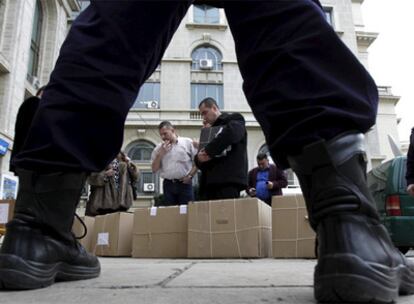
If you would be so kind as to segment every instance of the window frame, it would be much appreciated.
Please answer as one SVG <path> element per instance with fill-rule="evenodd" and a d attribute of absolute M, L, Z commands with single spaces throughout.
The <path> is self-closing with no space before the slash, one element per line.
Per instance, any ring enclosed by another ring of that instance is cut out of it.
<path fill-rule="evenodd" d="M 215 99 L 220 109 L 224 109 L 224 87 L 222 83 L 191 83 L 191 109 L 198 109 L 199 104 L 203 99 L 207 97 L 211 97 Z M 206 88 L 215 86 L 218 90 L 217 94 L 213 96 L 206 91 L 206 94 L 205 94 L 200 97 L 194 95 L 195 91 L 195 88 L 200 86 L 205 86 Z"/>
<path fill-rule="evenodd" d="M 220 12 L 218 8 L 205 4 L 196 4 L 194 5 L 193 6 L 193 23 L 198 24 L 219 24 L 221 23 Z M 208 16 L 208 12 L 209 10 L 214 11 L 214 16 Z M 196 10 L 202 11 L 202 15 L 197 14 Z M 213 20 L 209 20 L 210 17 Z M 199 18 L 201 19 L 196 19 Z"/>
<path fill-rule="evenodd" d="M 31 39 L 30 47 L 29 52 L 29 57 L 27 75 L 31 78 L 35 77 L 39 77 L 40 57 L 43 24 L 45 19 L 44 18 L 43 6 L 40 0 L 37 0 L 34 13 L 33 20 Z"/>
<path fill-rule="evenodd" d="M 133 142 L 129 145 L 128 152 L 126 153 L 131 160 L 135 163 L 143 164 L 147 163 L 151 163 L 151 154 L 155 146 L 154 144 L 146 140 L 138 140 Z M 135 159 L 132 154 L 133 152 L 135 155 L 135 150 L 141 148 L 150 150 L 148 159 Z"/>
<path fill-rule="evenodd" d="M 222 53 L 216 48 L 214 46 L 208 45 L 202 45 L 197 47 L 193 50 L 193 51 L 191 55 L 192 60 L 191 65 L 191 70 L 194 71 L 204 71 L 208 72 L 215 71 L 222 71 L 223 69 L 222 59 L 223 59 Z M 213 68 L 209 70 L 204 70 L 200 68 L 199 63 L 201 59 L 208 59 L 213 60 Z"/>

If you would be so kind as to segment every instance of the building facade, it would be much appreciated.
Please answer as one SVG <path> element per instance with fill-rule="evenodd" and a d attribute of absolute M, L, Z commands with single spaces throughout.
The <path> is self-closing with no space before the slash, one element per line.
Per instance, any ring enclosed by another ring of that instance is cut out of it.
<path fill-rule="evenodd" d="M 160 121 L 169 120 L 176 126 L 180 136 L 198 138 L 202 122 L 197 109 L 199 101 L 208 96 L 214 97 L 224 112 L 238 111 L 242 113 L 247 121 L 249 168 L 256 166 L 256 156 L 258 152 L 267 150 L 263 134 L 249 107 L 242 91 L 242 80 L 237 63 L 233 40 L 223 10 L 205 5 L 192 6 L 180 25 L 159 66 L 137 93 L 137 98 L 127 118 L 124 135 L 123 149 L 139 167 L 141 171 L 141 178 L 137 186 L 139 198 L 135 205 L 147 204 L 161 191 L 159 176 L 151 172 L 150 156 L 153 149 L 160 140 L 157 127 Z M 88 5 L 88 1 L 62 0 L 0 0 L 0 134 L 0 138 L 9 144 L 8 151 L 0 159 L 1 171 L 7 173 L 10 150 L 12 146 L 14 122 L 17 110 L 24 98 L 34 94 L 38 84 L 46 84 L 60 47 L 74 14 Z M 322 0 L 327 19 L 341 38 L 368 69 L 368 48 L 376 40 L 377 33 L 365 32 L 361 12 L 362 0 Z M 393 95 L 389 87 L 378 87 L 381 97 L 378 114 L 377 124 L 367 135 L 367 142 L 370 166 L 375 166 L 385 159 L 393 156 L 386 137 L 389 133 L 398 143 L 397 120 L 394 107 L 400 98 Z M 289 184 L 298 185 L 294 175 L 289 171 Z"/>

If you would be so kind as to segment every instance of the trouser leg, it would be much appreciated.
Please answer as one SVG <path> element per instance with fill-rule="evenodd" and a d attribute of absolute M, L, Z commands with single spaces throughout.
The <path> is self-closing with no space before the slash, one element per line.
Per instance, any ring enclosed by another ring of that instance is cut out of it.
<path fill-rule="evenodd" d="M 235 42 L 239 67 L 244 80 L 243 89 L 254 114 L 262 128 L 273 157 L 283 166 L 287 167 L 286 155 L 298 153 L 303 146 L 320 139 L 330 139 L 347 130 L 357 130 L 364 133 L 374 124 L 377 110 L 378 96 L 376 85 L 365 69 L 326 21 L 319 2 L 310 0 L 282 1 L 250 1 L 224 2 L 227 17 Z"/>
<path fill-rule="evenodd" d="M 15 165 L 24 169 L 48 171 L 65 170 L 99 171 L 116 156 L 122 144 L 124 123 L 128 112 L 131 107 L 141 85 L 157 66 L 167 46 L 192 1 L 114 1 L 92 1 L 90 6 L 76 19 L 63 45 L 55 68 L 51 76 L 50 82 L 45 90 L 39 107 L 23 150 L 16 158 Z"/>
<path fill-rule="evenodd" d="M 179 186 L 178 201 L 176 201 L 180 204 L 189 204 L 187 203 L 194 200 L 194 196 L 192 184 L 189 184 L 181 183 Z"/>
<path fill-rule="evenodd" d="M 178 200 L 179 196 L 177 189 L 177 184 L 171 181 L 164 179 L 163 183 L 163 187 L 164 203 L 161 205 L 166 206 L 170 206 L 178 204 Z"/>

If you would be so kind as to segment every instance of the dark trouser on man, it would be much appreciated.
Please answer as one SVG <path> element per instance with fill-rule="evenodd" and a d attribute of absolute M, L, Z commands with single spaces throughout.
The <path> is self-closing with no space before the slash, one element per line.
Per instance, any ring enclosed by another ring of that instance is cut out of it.
<path fill-rule="evenodd" d="M 194 200 L 194 196 L 192 184 L 186 184 L 179 180 L 174 180 L 164 179 L 163 183 L 163 187 L 164 199 L 165 203 L 161 204 L 163 206 L 168 206 L 177 205 L 188 204 L 188 202 Z"/>
<path fill-rule="evenodd" d="M 361 137 L 375 122 L 378 99 L 376 85 L 362 66 L 327 23 L 318 2 L 310 0 L 280 1 L 225 1 L 223 5 L 235 40 L 237 57 L 244 82 L 244 90 L 250 105 L 264 132 L 273 157 L 286 168 L 291 166 L 297 174 L 305 197 L 312 225 L 319 235 L 318 264 L 315 270 L 315 296 L 317 300 L 332 302 L 391 302 L 401 293 L 414 293 L 414 268 L 393 246 L 384 228 L 380 223 L 365 182 L 365 154 Z M 70 219 L 77 201 L 72 174 L 102 170 L 117 154 L 121 146 L 124 120 L 141 84 L 152 73 L 191 2 L 124 2 L 96 1 L 73 24 L 47 88 L 24 149 L 17 157 L 15 165 L 25 171 L 28 177 L 22 184 L 17 202 L 15 219 L 9 224 L 5 242 L 0 255 L 0 286 L 8 288 L 35 288 L 52 283 L 54 277 L 45 284 L 39 284 L 40 276 L 36 273 L 51 259 L 66 261 L 59 250 L 40 259 L 35 255 L 29 256 L 22 248 L 34 242 L 25 235 L 40 226 L 39 239 L 50 231 L 52 242 L 65 246 L 68 225 L 47 224 L 47 220 L 57 212 L 55 208 L 61 207 L 60 216 Z M 61 171 L 62 179 L 67 178 L 69 192 L 60 192 L 59 186 L 46 177 Z M 73 273 L 79 264 L 93 274 L 94 265 L 75 260 L 73 264 L 64 263 Z M 35 268 L 34 275 L 20 265 L 31 264 Z M 62 270 L 55 274 L 62 279 L 80 279 L 79 275 L 62 278 Z M 45 200 L 38 200 L 39 193 L 44 193 Z M 107 138 L 112 138 L 112 145 L 107 145 Z"/>

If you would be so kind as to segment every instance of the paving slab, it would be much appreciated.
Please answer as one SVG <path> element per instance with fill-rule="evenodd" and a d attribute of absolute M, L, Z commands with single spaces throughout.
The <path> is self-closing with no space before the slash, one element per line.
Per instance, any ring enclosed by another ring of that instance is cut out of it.
<path fill-rule="evenodd" d="M 106 258 L 100 258 L 102 266 L 102 275 L 96 279 L 73 282 L 57 283 L 50 287 L 38 290 L 18 292 L 0 292 L 0 304 L 9 304 L 38 303 L 51 304 L 63 303 L 90 304 L 141 304 L 216 304 L 259 304 L 263 303 L 286 304 L 317 304 L 313 298 L 312 277 L 315 260 L 277 260 L 269 259 L 247 260 L 197 260 Z M 399 297 L 398 304 L 414 304 L 414 296 Z"/>
<path fill-rule="evenodd" d="M 243 262 L 239 263 L 235 262 L 231 263 L 213 262 L 208 263 L 196 262 L 192 266 L 179 276 L 166 285 L 169 286 L 213 287 L 226 286 L 230 287 L 251 286 L 263 287 L 280 286 L 303 286 L 312 287 L 313 281 L 313 272 L 316 262 L 315 260 L 283 260 L 265 259 L 263 260 L 253 260 L 249 263 Z"/>

